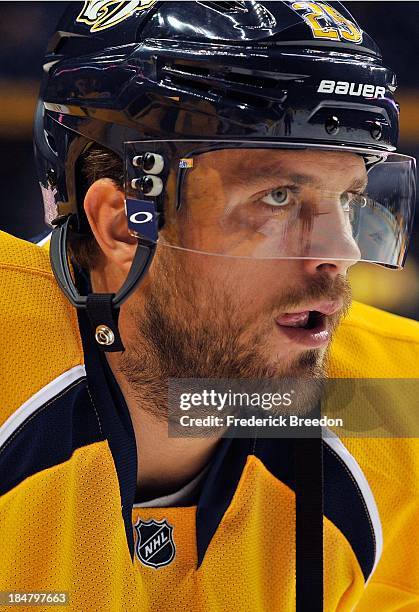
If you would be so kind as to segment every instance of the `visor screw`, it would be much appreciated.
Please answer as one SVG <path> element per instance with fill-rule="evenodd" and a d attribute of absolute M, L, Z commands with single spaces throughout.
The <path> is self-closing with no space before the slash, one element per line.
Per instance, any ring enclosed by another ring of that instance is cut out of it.
<path fill-rule="evenodd" d="M 142 192 L 146 195 L 150 193 L 152 191 L 154 182 L 152 177 L 150 176 L 146 176 L 141 179 L 140 184 L 140 188 Z"/>
<path fill-rule="evenodd" d="M 95 338 L 98 344 L 105 346 L 109 346 L 114 343 L 115 337 L 113 332 L 108 326 L 104 325 L 99 325 L 96 329 Z"/>
<path fill-rule="evenodd" d="M 143 166 L 144 170 L 149 173 L 153 168 L 155 165 L 155 159 L 154 155 L 150 153 L 146 153 L 144 157 Z"/>
<path fill-rule="evenodd" d="M 373 139 L 378 140 L 376 141 L 381 140 L 382 136 L 382 124 L 377 121 L 376 121 L 372 124 L 371 129 L 371 135 Z"/>
<path fill-rule="evenodd" d="M 164 165 L 164 160 L 161 155 L 147 152 L 143 155 L 135 156 L 132 162 L 134 166 L 142 169 L 147 173 L 155 175 L 159 174 L 163 171 Z"/>
<path fill-rule="evenodd" d="M 140 191 L 146 196 L 158 196 L 162 193 L 163 189 L 163 182 L 159 177 L 151 175 L 146 175 L 139 179 L 132 179 L 131 184 L 132 188 Z"/>
<path fill-rule="evenodd" d="M 334 135 L 338 133 L 340 129 L 340 124 L 339 120 L 336 116 L 332 116 L 326 120 L 325 124 L 325 128 L 326 132 L 330 135 Z"/>

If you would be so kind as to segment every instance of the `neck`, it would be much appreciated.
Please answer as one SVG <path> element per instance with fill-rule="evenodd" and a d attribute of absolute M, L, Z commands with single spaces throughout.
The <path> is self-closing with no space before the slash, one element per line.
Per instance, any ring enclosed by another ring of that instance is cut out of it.
<path fill-rule="evenodd" d="M 137 483 L 140 501 L 173 493 L 192 480 L 196 475 L 200 473 L 211 459 L 219 440 L 215 438 L 191 438 L 169 437 L 167 420 L 156 416 L 156 411 L 149 408 L 154 404 L 148 387 L 147 397 L 139 397 L 138 388 L 134 391 L 118 368 L 119 355 L 110 353 L 107 357 L 110 366 L 123 394 L 128 407 L 133 425 L 136 440 L 138 464 L 137 473 Z"/>
<path fill-rule="evenodd" d="M 167 419 L 162 416 L 166 414 L 167 396 L 165 392 L 166 383 L 153 376 L 160 370 L 157 363 L 144 358 L 152 352 L 146 343 L 140 347 L 141 353 L 135 356 L 132 366 L 135 371 L 139 370 L 141 382 L 135 385 L 135 389 L 121 369 L 121 353 L 107 353 L 107 360 L 125 399 L 131 418 L 135 434 L 137 451 L 137 487 L 140 501 L 170 494 L 181 488 L 201 472 L 211 459 L 219 440 L 215 437 L 207 438 L 181 438 L 169 437 Z M 137 327 L 129 306 L 130 300 L 120 309 L 119 325 L 123 341 L 128 346 L 125 339 L 136 337 Z M 106 281 L 107 277 L 103 270 L 99 272 L 92 271 L 91 278 L 94 292 L 114 292 L 116 287 Z"/>

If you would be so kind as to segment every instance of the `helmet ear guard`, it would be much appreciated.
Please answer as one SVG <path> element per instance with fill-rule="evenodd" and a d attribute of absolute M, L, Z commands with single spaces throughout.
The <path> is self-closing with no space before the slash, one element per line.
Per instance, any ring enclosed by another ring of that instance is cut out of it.
<path fill-rule="evenodd" d="M 126 199 L 125 204 L 129 232 L 139 240 L 129 273 L 123 285 L 116 294 L 102 294 L 90 293 L 86 295 L 80 294 L 72 275 L 68 258 L 70 233 L 80 233 L 80 223 L 87 223 L 87 220 L 82 221 L 83 215 L 73 213 L 60 215 L 50 222 L 54 227 L 51 235 L 50 256 L 52 269 L 58 284 L 72 305 L 79 310 L 86 310 L 98 345 L 101 351 L 115 352 L 124 350 L 118 327 L 119 312 L 120 307 L 140 283 L 150 267 L 156 249 L 158 237 L 158 215 L 153 201 L 131 197 Z M 132 178 L 132 189 L 150 197 L 161 194 L 164 182 L 156 175 L 163 171 L 164 161 L 161 156 L 146 153 L 131 160 L 136 178 Z"/>
<path fill-rule="evenodd" d="M 102 294 L 90 293 L 86 295 L 80 294 L 73 280 L 68 259 L 68 235 L 73 224 L 77 222 L 75 215 L 71 215 L 63 219 L 52 232 L 50 250 L 50 256 L 53 272 L 59 286 L 72 305 L 78 309 L 86 309 L 97 343 L 101 350 L 111 352 L 123 351 L 124 347 L 120 335 L 118 327 L 119 308 L 130 295 L 146 274 L 154 256 L 157 242 L 142 236 L 139 240 L 129 273 L 123 285 L 116 294 Z M 142 211 L 138 210 L 133 214 L 140 215 Z"/>
<path fill-rule="evenodd" d="M 98 345 L 101 351 L 115 352 L 124 350 L 118 327 L 119 308 L 141 282 L 148 270 L 154 257 L 158 238 L 158 224 L 163 218 L 156 210 L 155 204 L 152 200 L 138 199 L 135 195 L 151 197 L 160 195 L 163 189 L 163 181 L 158 175 L 164 169 L 164 160 L 162 156 L 151 153 L 146 153 L 133 158 L 130 164 L 134 173 L 131 182 L 135 194 L 125 200 L 125 204 L 129 233 L 137 238 L 138 243 L 129 273 L 123 285 L 116 294 L 100 294 L 90 293 L 84 296 L 80 293 L 73 278 L 68 258 L 70 234 L 83 231 L 79 226 L 88 222 L 81 213 L 60 214 L 50 221 L 54 227 L 51 237 L 50 254 L 51 266 L 58 284 L 72 305 L 79 310 L 86 310 Z M 85 150 L 84 138 L 74 143 L 79 151 Z M 77 199 L 81 199 L 81 190 L 76 187 Z M 77 162 L 73 169 L 77 169 Z M 68 204 L 64 206 L 68 209 Z"/>

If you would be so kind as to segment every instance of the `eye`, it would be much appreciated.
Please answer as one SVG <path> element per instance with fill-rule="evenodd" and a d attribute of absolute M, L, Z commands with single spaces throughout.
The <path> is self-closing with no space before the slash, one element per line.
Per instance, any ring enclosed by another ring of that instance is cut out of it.
<path fill-rule="evenodd" d="M 292 193 L 290 189 L 285 187 L 281 187 L 273 190 L 264 196 L 261 201 L 270 206 L 281 208 L 290 204 L 291 200 Z"/>
<path fill-rule="evenodd" d="M 354 194 L 354 199 L 352 203 L 355 205 L 359 208 L 364 208 L 367 204 L 367 197 L 365 194 L 357 193 L 359 194 Z"/>
<path fill-rule="evenodd" d="M 354 207 L 361 208 L 366 207 L 367 199 L 365 195 L 361 193 L 357 193 L 345 192 L 341 197 L 341 201 L 342 207 L 344 212 L 350 212 Z"/>

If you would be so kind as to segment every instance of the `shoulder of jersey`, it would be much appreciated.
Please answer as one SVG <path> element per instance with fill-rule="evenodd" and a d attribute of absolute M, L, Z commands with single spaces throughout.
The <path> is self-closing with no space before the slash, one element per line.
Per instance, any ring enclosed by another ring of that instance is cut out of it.
<path fill-rule="evenodd" d="M 354 302 L 347 317 L 343 321 L 336 333 L 331 348 L 329 374 L 333 377 L 386 378 L 419 378 L 419 323 L 409 319 L 389 313 L 365 304 Z"/>
<path fill-rule="evenodd" d="M 0 423 L 5 421 L 14 411 L 31 397 L 60 376 L 83 363 L 83 353 L 78 330 L 76 313 L 61 292 L 55 280 L 50 266 L 48 253 L 46 249 L 0 232 L 0 309 L 2 322 L 0 340 L 0 355 L 2 384 L 0 408 Z"/>

